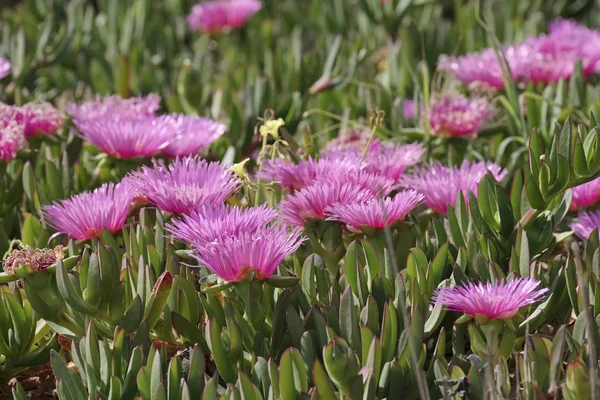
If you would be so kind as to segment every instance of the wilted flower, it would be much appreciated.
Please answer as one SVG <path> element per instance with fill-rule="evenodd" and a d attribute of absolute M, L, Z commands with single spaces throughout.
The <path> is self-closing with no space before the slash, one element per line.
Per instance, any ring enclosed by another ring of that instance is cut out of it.
<path fill-rule="evenodd" d="M 303 226 L 305 221 L 311 219 L 324 219 L 328 208 L 338 203 L 345 204 L 352 202 L 364 202 L 373 197 L 387 195 L 391 190 L 393 185 L 392 181 L 383 177 L 363 172 L 356 172 L 321 180 L 310 186 L 306 187 L 283 199 L 279 205 L 280 219 L 292 225 Z"/>
<path fill-rule="evenodd" d="M 14 119 L 0 116 L 0 160 L 9 161 L 15 158 L 19 150 L 27 145 L 24 133 L 24 124 L 19 122 Z"/>
<path fill-rule="evenodd" d="M 15 249 L 10 253 L 4 262 L 4 272 L 8 275 L 14 275 L 16 269 L 26 265 L 33 271 L 42 271 L 64 258 L 64 254 L 63 247 L 59 245 L 53 249 L 36 249 L 26 246 L 21 249 Z"/>
<path fill-rule="evenodd" d="M 435 162 L 428 166 L 415 168 L 410 175 L 406 175 L 402 178 L 401 186 L 407 188 L 416 190 L 424 195 L 426 205 L 435 212 L 442 214 L 446 214 L 448 206 L 455 206 L 458 193 L 462 192 L 466 197 L 470 191 L 477 195 L 477 188 L 480 181 L 484 178 L 488 171 L 492 172 L 496 180 L 501 180 L 507 172 L 497 165 L 490 162 L 480 162 L 470 163 L 466 160 L 458 167 L 455 166 L 451 167 L 445 166 L 438 162 Z"/>
<path fill-rule="evenodd" d="M 190 29 L 199 30 L 208 33 L 229 29 L 236 28 L 243 26 L 250 17 L 261 9 L 262 5 L 260 1 L 256 0 L 215 0 L 200 3 L 195 5 L 186 19 L 188 25 Z"/>
<path fill-rule="evenodd" d="M 174 219 L 167 227 L 175 239 L 197 247 L 216 240 L 232 236 L 238 236 L 242 233 L 253 233 L 266 226 L 276 218 L 277 211 L 265 205 L 245 208 L 233 207 L 221 204 L 215 207 L 201 207 L 197 211 L 193 211 L 188 215 L 183 215 L 181 219 Z"/>
<path fill-rule="evenodd" d="M 253 270 L 255 278 L 263 280 L 269 278 L 286 257 L 296 251 L 304 240 L 301 235 L 301 230 L 298 228 L 290 230 L 284 226 L 278 225 L 265 227 L 253 232 L 241 232 L 236 235 L 225 237 L 193 249 L 192 256 L 194 257 L 222 279 L 226 281 L 238 281 L 243 279 Z"/>
<path fill-rule="evenodd" d="M 572 210 L 576 210 L 582 207 L 588 207 L 597 203 L 600 199 L 600 178 L 591 181 L 572 188 L 572 200 L 570 208 Z"/>
<path fill-rule="evenodd" d="M 600 210 L 596 210 L 594 211 L 583 211 L 579 212 L 576 222 L 570 224 L 571 228 L 580 239 L 584 240 L 588 240 L 592 233 L 596 229 L 600 231 Z"/>
<path fill-rule="evenodd" d="M 190 116 L 179 114 L 172 114 L 159 117 L 158 118 L 172 121 L 175 129 L 172 133 L 172 137 L 167 146 L 162 150 L 162 154 L 170 158 L 181 157 L 195 155 L 199 153 L 224 134 L 226 130 L 226 126 L 221 123 L 205 117 Z"/>
<path fill-rule="evenodd" d="M 1 79 L 9 75 L 11 71 L 11 64 L 7 59 L 1 58 L 0 59 L 0 79 Z"/>
<path fill-rule="evenodd" d="M 129 119 L 141 118 L 154 115 L 160 105 L 160 97 L 154 94 L 146 96 L 134 97 L 125 99 L 118 95 L 106 96 L 103 98 L 98 97 L 94 100 L 85 102 L 81 104 L 70 103 L 66 108 L 66 112 L 72 116 L 76 125 L 81 121 L 103 117 L 118 118 L 131 118 Z"/>
<path fill-rule="evenodd" d="M 445 305 L 448 310 L 461 312 L 474 316 L 478 320 L 485 322 L 489 319 L 508 319 L 514 317 L 520 308 L 541 300 L 549 289 L 545 288 L 535 289 L 540 285 L 540 281 L 530 278 L 518 278 L 508 282 L 484 283 L 480 282 L 476 283 L 471 282 L 463 286 L 449 287 L 442 287 L 433 294 L 433 301 L 437 304 Z"/>
<path fill-rule="evenodd" d="M 112 233 L 120 231 L 125 223 L 133 196 L 133 189 L 126 181 L 116 185 L 112 183 L 105 184 L 91 192 L 87 192 L 75 195 L 68 199 L 48 205 L 42 206 L 41 216 L 43 220 L 60 234 L 65 234 L 72 238 L 80 240 L 88 240 L 101 235 L 103 228 Z"/>
<path fill-rule="evenodd" d="M 127 159 L 139 157 L 147 157 L 158 155 L 174 138 L 175 126 L 172 120 L 152 116 L 134 119 L 128 118 L 117 118 L 106 116 L 90 119 L 81 120 L 77 125 L 83 139 L 87 141 L 100 150 L 112 157 L 120 159 Z"/>
<path fill-rule="evenodd" d="M 347 225 L 352 229 L 358 232 L 365 226 L 381 230 L 397 222 L 402 220 L 420 204 L 424 200 L 423 195 L 413 190 L 407 190 L 397 194 L 392 198 L 379 199 L 377 198 L 371 198 L 364 202 L 354 202 L 343 204 L 337 204 L 333 205 L 326 210 L 329 215 L 328 220 L 337 220 Z"/>
<path fill-rule="evenodd" d="M 439 99 L 431 102 L 429 113 L 429 117 L 430 125 L 435 134 L 439 135 L 458 136 L 472 136 L 477 134 L 483 124 L 492 115 L 492 109 L 486 98 L 479 98 L 469 99 L 461 95 L 447 95 Z"/>
<path fill-rule="evenodd" d="M 266 159 L 261 170 L 256 174 L 256 178 L 265 181 L 271 181 L 275 182 L 281 187 L 290 190 L 298 190 L 312 184 L 320 178 L 329 177 L 349 172 L 354 170 L 358 170 L 358 163 L 346 160 L 331 160 L 323 159 L 316 161 L 311 158 L 305 161 L 303 160 L 296 164 L 292 162 L 278 158 L 273 160 Z"/>
<path fill-rule="evenodd" d="M 41 134 L 53 134 L 64 125 L 64 118 L 51 104 L 43 102 L 39 103 L 28 103 L 21 107 L 10 106 L 6 104 L 0 103 L 0 118 L 11 118 L 24 125 L 24 133 L 26 137 L 32 137 Z"/>
<path fill-rule="evenodd" d="M 232 172 L 224 168 L 221 164 L 214 162 L 210 163 L 197 157 L 189 157 L 181 159 L 177 159 L 166 166 L 163 161 L 153 160 L 153 169 L 143 165 L 142 172 L 134 172 L 131 177 L 138 182 L 138 186 L 148 201 L 164 211 L 174 213 L 186 213 L 204 206 L 215 206 L 224 202 L 238 187 L 239 180 L 233 176 Z"/>

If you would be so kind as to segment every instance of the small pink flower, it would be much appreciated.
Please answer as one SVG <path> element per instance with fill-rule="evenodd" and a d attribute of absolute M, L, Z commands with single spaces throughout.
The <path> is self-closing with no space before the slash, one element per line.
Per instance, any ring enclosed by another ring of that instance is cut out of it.
<path fill-rule="evenodd" d="M 441 214 L 446 214 L 448 206 L 455 206 L 458 193 L 461 192 L 466 197 L 470 191 L 477 195 L 477 188 L 480 181 L 484 178 L 488 171 L 491 171 L 494 176 L 497 180 L 501 180 L 507 172 L 497 165 L 489 162 L 480 162 L 470 163 L 465 160 L 460 167 L 447 167 L 438 162 L 435 162 L 428 166 L 415 168 L 410 175 L 405 175 L 400 184 L 403 187 L 416 190 L 424 195 L 426 205 L 435 212 Z"/>
<path fill-rule="evenodd" d="M 120 118 L 129 118 L 131 119 L 147 117 L 155 114 L 160 105 L 160 97 L 154 94 L 146 96 L 134 97 L 125 99 L 117 95 L 109 96 L 102 98 L 98 97 L 94 100 L 85 102 L 81 104 L 70 103 L 66 108 L 66 112 L 73 117 L 74 122 L 77 126 L 80 121 L 103 117 Z"/>
<path fill-rule="evenodd" d="M 142 171 L 133 173 L 131 177 L 137 184 L 138 191 L 143 194 L 149 202 L 155 205 L 160 209 L 167 212 L 181 214 L 187 213 L 203 206 L 210 206 L 214 207 L 222 203 L 238 188 L 239 180 L 233 176 L 232 172 L 224 168 L 221 164 L 214 162 L 210 163 L 197 157 L 188 157 L 181 159 L 176 159 L 166 166 L 162 160 L 158 161 L 153 160 L 153 169 L 143 165 Z"/>
<path fill-rule="evenodd" d="M 20 149 L 25 148 L 27 144 L 24 133 L 24 124 L 19 122 L 14 119 L 0 116 L 0 159 L 8 162 L 16 157 Z"/>
<path fill-rule="evenodd" d="M 486 121 L 492 114 L 492 109 L 489 103 L 486 99 L 482 98 L 469 99 L 461 95 L 447 95 L 438 100 L 432 101 L 429 112 L 429 119 L 431 127 L 435 134 L 461 137 L 476 135 Z"/>
<path fill-rule="evenodd" d="M 417 115 L 423 112 L 423 107 L 416 104 L 414 100 L 408 99 L 404 99 L 402 102 L 403 117 L 409 119 L 414 119 L 418 116 Z"/>
<path fill-rule="evenodd" d="M 412 190 L 400 192 L 393 197 L 384 199 L 372 198 L 364 202 L 354 202 L 343 204 L 338 203 L 329 207 L 327 211 L 329 215 L 328 220 L 337 220 L 347 225 L 356 232 L 360 232 L 363 226 L 371 227 L 377 229 L 382 230 L 398 221 L 402 220 L 420 204 L 424 198 L 422 194 Z"/>
<path fill-rule="evenodd" d="M 591 212 L 583 211 L 579 212 L 576 222 L 570 224 L 571 228 L 580 239 L 584 240 L 588 240 L 594 230 L 598 229 L 600 232 L 600 210 L 590 211 Z"/>
<path fill-rule="evenodd" d="M 103 228 L 113 233 L 120 231 L 125 223 L 133 197 L 133 189 L 125 182 L 116 185 L 111 183 L 103 185 L 93 191 L 75 195 L 68 199 L 48 205 L 42 206 L 42 219 L 59 233 L 67 235 L 72 238 L 79 240 L 88 240 L 101 235 Z"/>
<path fill-rule="evenodd" d="M 520 308 L 542 300 L 548 288 L 535 289 L 540 285 L 540 281 L 530 278 L 518 278 L 508 282 L 484 283 L 480 282 L 476 283 L 471 282 L 463 286 L 449 287 L 442 287 L 433 294 L 433 302 L 446 306 L 446 310 L 461 312 L 475 317 L 482 316 L 488 319 L 508 319 L 516 315 Z"/>
<path fill-rule="evenodd" d="M 178 114 L 169 114 L 158 118 L 172 121 L 175 127 L 175 131 L 172 138 L 167 146 L 162 150 L 162 154 L 167 157 L 172 158 L 190 156 L 196 155 L 206 148 L 224 134 L 226 130 L 226 125 L 208 118 Z"/>
<path fill-rule="evenodd" d="M 261 2 L 257 0 L 215 0 L 200 3 L 194 6 L 191 12 L 186 19 L 187 23 L 192 30 L 199 30 L 208 33 L 240 27 L 244 25 L 249 18 L 260 10 L 262 6 Z"/>
<path fill-rule="evenodd" d="M 7 76 L 11 73 L 11 64 L 7 59 L 1 58 L 0 59 L 0 79 L 2 79 Z"/>
<path fill-rule="evenodd" d="M 572 188 L 572 200 L 570 208 L 573 211 L 583 207 L 583 208 L 591 206 L 597 203 L 600 199 L 600 178 L 591 181 Z"/>
<path fill-rule="evenodd" d="M 33 137 L 39 134 L 52 134 L 59 130 L 64 125 L 64 117 L 49 103 L 42 102 L 40 103 L 28 103 L 21 107 L 15 107 L 0 103 L 0 118 L 10 118 L 14 119 L 18 122 L 24 124 L 24 133 L 26 137 Z"/>

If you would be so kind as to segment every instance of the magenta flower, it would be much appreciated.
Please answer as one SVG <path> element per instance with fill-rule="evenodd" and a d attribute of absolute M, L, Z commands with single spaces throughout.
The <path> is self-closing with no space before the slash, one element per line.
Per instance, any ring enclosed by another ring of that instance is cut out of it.
<path fill-rule="evenodd" d="M 188 26 L 194 30 L 200 30 L 207 33 L 236 28 L 243 26 L 249 18 L 261 9 L 262 5 L 260 1 L 256 0 L 215 0 L 200 3 L 194 6 L 191 12 L 186 19 Z"/>
<path fill-rule="evenodd" d="M 583 240 L 588 240 L 594 230 L 598 229 L 600 232 L 600 210 L 590 211 L 591 212 L 583 211 L 579 212 L 576 222 L 571 223 L 570 226 L 571 228 L 578 237 Z"/>
<path fill-rule="evenodd" d="M 423 112 L 424 108 L 415 103 L 415 101 L 410 99 L 404 99 L 402 102 L 402 109 L 403 117 L 409 119 L 415 119 L 419 113 Z"/>
<path fill-rule="evenodd" d="M 14 159 L 17 155 L 19 150 L 27 146 L 27 144 L 24 133 L 24 124 L 16 121 L 15 119 L 3 117 L 0 114 L 0 159 L 7 161 Z"/>
<path fill-rule="evenodd" d="M 80 120 L 77 125 L 82 138 L 103 152 L 114 158 L 123 159 L 142 157 L 149 157 L 157 155 L 165 148 L 173 138 L 176 129 L 173 121 L 152 116 L 134 119 L 128 118 L 116 118 L 108 116 L 89 119 Z"/>
<path fill-rule="evenodd" d="M 489 103 L 486 99 L 482 98 L 469 99 L 461 95 L 446 95 L 440 99 L 431 102 L 429 113 L 430 126 L 436 135 L 444 135 L 461 137 L 464 136 L 472 136 L 477 134 L 484 123 L 492 114 L 492 109 Z"/>
<path fill-rule="evenodd" d="M 507 172 L 497 165 L 490 162 L 480 162 L 470 163 L 465 160 L 460 167 L 448 167 L 436 162 L 428 166 L 414 169 L 410 175 L 405 175 L 401 182 L 401 186 L 406 188 L 413 189 L 423 194 L 425 199 L 425 204 L 431 209 L 437 213 L 442 214 L 446 214 L 448 206 L 455 206 L 459 190 L 467 197 L 468 192 L 473 192 L 477 197 L 477 188 L 480 181 L 484 178 L 488 171 L 491 171 L 496 180 L 501 180 Z"/>
<path fill-rule="evenodd" d="M 11 73 L 11 64 L 7 59 L 1 58 L 0 59 L 0 79 L 2 79 L 7 76 Z"/>
<path fill-rule="evenodd" d="M 441 56 L 438 63 L 439 67 L 448 71 L 454 75 L 461 81 L 466 84 L 479 83 L 484 83 L 495 88 L 504 88 L 504 83 L 503 76 L 501 67 L 494 49 L 485 49 L 480 52 L 472 53 L 463 56 L 455 57 Z M 515 49 L 511 47 L 507 47 L 502 49 L 504 56 L 507 60 L 513 58 Z M 517 76 L 512 68 L 515 66 L 509 63 L 514 80 Z"/>
<path fill-rule="evenodd" d="M 275 219 L 277 215 L 277 211 L 265 205 L 254 207 L 250 207 L 243 209 L 239 207 L 230 207 L 222 204 L 215 207 L 201 207 L 198 211 L 193 211 L 188 215 L 184 215 L 179 219 L 174 219 L 171 223 L 166 226 L 175 239 L 186 243 L 191 246 L 198 247 L 210 242 L 234 236 L 238 236 L 242 233 L 253 233 L 265 227 Z"/>
<path fill-rule="evenodd" d="M 42 102 L 40 103 L 28 103 L 21 107 L 15 107 L 0 103 L 0 118 L 10 118 L 14 119 L 18 122 L 24 124 L 24 133 L 26 137 L 32 137 L 40 134 L 52 134 L 59 130 L 64 125 L 64 117 L 49 103 Z"/>
<path fill-rule="evenodd" d="M 591 181 L 572 188 L 572 200 L 571 204 L 570 209 L 574 211 L 582 207 L 588 207 L 593 205 L 600 201 L 600 178 Z"/>
<path fill-rule="evenodd" d="M 315 219 L 324 219 L 328 208 L 337 203 L 363 202 L 377 196 L 385 196 L 392 190 L 393 182 L 384 177 L 360 171 L 320 180 L 312 185 L 304 188 L 284 198 L 279 205 L 280 218 L 287 223 L 298 226 L 303 226 L 306 220 Z"/>
<path fill-rule="evenodd" d="M 476 320 L 499 319 L 508 319 L 514 317 L 520 308 L 542 300 L 548 288 L 537 289 L 541 282 L 531 278 L 518 278 L 508 282 L 484 283 L 480 282 L 476 283 L 471 282 L 461 287 L 442 287 L 433 294 L 433 302 L 446 306 L 447 310 L 461 312 L 476 317 Z"/>
<path fill-rule="evenodd" d="M 224 134 L 226 130 L 226 125 L 208 118 L 178 114 L 172 114 L 158 117 L 160 119 L 166 119 L 172 121 L 176 129 L 170 142 L 162 151 L 163 155 L 170 158 L 182 157 L 195 155 L 199 153 Z"/>
<path fill-rule="evenodd" d="M 354 147 L 350 147 L 346 149 L 336 148 L 323 151 L 321 155 L 324 159 L 335 160 L 344 160 L 358 165 L 363 170 L 370 173 L 383 176 L 395 182 L 399 179 L 407 168 L 419 162 L 424 153 L 424 149 L 421 144 L 395 145 L 393 146 L 384 144 L 377 139 L 373 139 L 363 160 L 364 147 L 361 149 Z"/>
<path fill-rule="evenodd" d="M 379 199 L 377 198 L 371 198 L 364 202 L 355 202 L 342 204 L 338 203 L 331 206 L 327 209 L 329 215 L 328 220 L 336 220 L 348 225 L 350 229 L 360 233 L 364 226 L 382 230 L 398 221 L 402 220 L 420 204 L 424 198 L 422 194 L 412 190 L 400 192 L 392 198 Z"/>
<path fill-rule="evenodd" d="M 117 95 L 109 96 L 102 98 L 98 97 L 94 100 L 80 104 L 70 103 L 66 108 L 66 112 L 72 116 L 76 126 L 81 121 L 103 117 L 120 118 L 131 118 L 129 119 L 141 118 L 154 115 L 160 105 L 160 97 L 154 94 L 146 96 L 134 97 L 125 99 Z"/>
<path fill-rule="evenodd" d="M 291 162 L 283 159 L 265 160 L 262 169 L 256 174 L 256 178 L 264 181 L 275 182 L 282 188 L 289 190 L 298 190 L 310 185 L 321 179 L 346 173 L 358 170 L 358 162 L 347 160 L 331 160 L 323 159 L 316 161 L 311 158 L 305 161 L 301 161 L 297 164 Z"/>
<path fill-rule="evenodd" d="M 91 192 L 87 192 L 75 195 L 68 199 L 48 205 L 42 206 L 41 216 L 43 220 L 60 234 L 65 234 L 72 238 L 79 240 L 88 240 L 95 237 L 99 237 L 104 228 L 113 233 L 121 230 L 126 221 L 133 196 L 133 189 L 127 184 L 123 182 L 116 185 L 111 183 L 105 184 Z"/>
<path fill-rule="evenodd" d="M 351 150 L 361 150 L 365 148 L 371 135 L 371 130 L 367 129 L 355 129 L 351 128 L 340 131 L 338 137 L 329 141 L 326 145 L 324 151 L 325 153 L 330 152 Z"/>
<path fill-rule="evenodd" d="M 131 175 L 137 182 L 138 187 L 150 203 L 156 205 L 159 209 L 167 212 L 181 214 L 190 212 L 203 206 L 216 206 L 222 203 L 238 188 L 239 180 L 235 178 L 232 172 L 215 162 L 210 163 L 197 157 L 190 157 L 181 159 L 177 159 L 166 166 L 163 161 L 153 160 L 153 169 L 143 165 L 142 172 L 136 172 Z"/>
<path fill-rule="evenodd" d="M 285 258 L 296 251 L 305 239 L 301 235 L 301 230 L 297 228 L 290 230 L 282 225 L 264 227 L 255 232 L 242 232 L 237 235 L 219 239 L 193 249 L 192 255 L 220 278 L 226 281 L 240 281 L 253 271 L 255 278 L 263 280 L 269 278 Z"/>

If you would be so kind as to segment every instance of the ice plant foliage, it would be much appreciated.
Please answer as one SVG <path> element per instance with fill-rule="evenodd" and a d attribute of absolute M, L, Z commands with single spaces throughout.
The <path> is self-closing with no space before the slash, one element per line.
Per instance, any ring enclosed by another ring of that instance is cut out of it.
<path fill-rule="evenodd" d="M 260 1 L 256 0 L 215 0 L 200 3 L 195 5 L 192 9 L 186 20 L 189 27 L 194 30 L 200 30 L 207 33 L 242 27 L 249 18 L 261 9 L 262 5 Z"/>
<path fill-rule="evenodd" d="M 444 305 L 447 310 L 461 312 L 473 316 L 479 319 L 484 316 L 483 320 L 490 319 L 509 319 L 516 315 L 520 308 L 542 300 L 548 289 L 544 288 L 538 289 L 540 281 L 530 278 L 518 278 L 508 282 L 503 281 L 494 283 L 470 282 L 464 286 L 448 287 L 442 287 L 433 294 L 433 301 L 437 304 Z"/>
<path fill-rule="evenodd" d="M 570 206 L 571 210 L 576 210 L 583 207 L 583 208 L 591 206 L 597 203 L 600 199 L 600 178 L 591 181 L 572 188 L 572 201 Z"/>
<path fill-rule="evenodd" d="M 600 230 L 600 210 L 593 211 L 582 211 L 578 213 L 577 220 L 569 225 L 571 228 L 580 239 L 584 240 L 588 240 L 594 230 Z"/>
<path fill-rule="evenodd" d="M 232 236 L 236 236 L 243 232 L 248 233 L 253 233 L 266 226 L 276 218 L 277 211 L 265 205 L 243 209 L 239 207 L 231 207 L 223 204 L 215 207 L 205 206 L 196 211 L 192 211 L 189 215 L 184 215 L 178 219 L 174 219 L 167 227 L 175 239 L 197 247 L 216 240 Z"/>
<path fill-rule="evenodd" d="M 24 133 L 26 137 L 32 137 L 41 134 L 53 134 L 63 126 L 64 122 L 64 118 L 51 104 L 43 102 L 37 102 L 25 104 L 23 107 L 8 106 L 10 105 L 0 103 L 0 118 L 12 119 L 24 125 Z"/>
<path fill-rule="evenodd" d="M 438 162 L 435 162 L 427 166 L 414 168 L 410 175 L 405 175 L 400 184 L 403 187 L 416 190 L 424 195 L 425 203 L 429 208 L 438 213 L 446 214 L 448 206 L 455 206 L 458 192 L 462 192 L 466 197 L 470 191 L 477 195 L 477 186 L 489 170 L 497 180 L 501 180 L 507 172 L 494 163 L 488 162 L 478 162 L 470 163 L 465 160 L 459 167 L 453 166 L 451 167 L 445 166 Z"/>
<path fill-rule="evenodd" d="M 13 118 L 8 118 L 0 116 L 0 159 L 4 161 L 9 161 L 15 158 L 20 149 L 26 146 L 26 141 L 24 133 L 25 132 L 23 123 L 18 121 Z"/>
<path fill-rule="evenodd" d="M 338 203 L 333 205 L 327 209 L 329 217 L 326 219 L 340 221 L 356 232 L 360 232 L 363 226 L 369 227 L 381 230 L 392 225 L 398 221 L 402 220 L 420 204 L 423 200 L 423 195 L 413 190 L 401 191 L 393 197 L 389 197 L 384 199 L 372 198 L 364 202 L 354 202 L 342 204 Z"/>
<path fill-rule="evenodd" d="M 101 235 L 103 228 L 112 233 L 120 231 L 125 223 L 133 197 L 132 187 L 125 182 L 117 184 L 110 183 L 105 184 L 91 192 L 87 192 L 75 195 L 71 198 L 48 205 L 42 206 L 42 219 L 59 233 L 78 240 L 88 240 Z"/>
<path fill-rule="evenodd" d="M 172 120 L 157 118 L 152 116 L 141 118 L 117 118 L 106 116 L 80 121 L 77 125 L 82 138 L 90 143 L 95 147 L 112 157 L 120 159 L 128 159 L 140 157 L 148 157 L 158 155 L 169 143 L 174 137 L 175 128 Z"/>
<path fill-rule="evenodd" d="M 559 20 L 550 23 L 549 34 L 536 37 L 529 37 L 520 43 L 500 49 L 514 80 L 523 82 L 544 83 L 556 82 L 561 79 L 567 79 L 573 74 L 577 62 L 581 61 L 584 74 L 588 75 L 600 71 L 600 32 L 589 29 L 573 21 Z M 439 63 L 440 67 L 452 72 L 457 78 L 467 84 L 475 82 L 485 83 L 493 87 L 502 88 L 504 84 L 499 60 L 493 49 L 486 49 L 480 52 L 458 57 L 441 57 Z"/>
<path fill-rule="evenodd" d="M 6 59 L 0 57 L 0 79 L 2 79 L 10 74 L 11 70 L 11 63 Z"/>
<path fill-rule="evenodd" d="M 195 155 L 199 153 L 224 134 L 226 130 L 226 126 L 219 122 L 204 117 L 190 116 L 179 114 L 172 114 L 158 117 L 159 120 L 167 120 L 173 124 L 174 128 L 172 132 L 172 137 L 166 147 L 162 150 L 162 154 L 170 158 L 190 156 Z"/>
<path fill-rule="evenodd" d="M 132 179 L 136 181 L 139 192 L 145 196 L 148 201 L 164 211 L 178 214 L 187 213 L 203 206 L 216 206 L 224 202 L 238 187 L 239 181 L 232 172 L 226 169 L 219 163 L 202 160 L 197 157 L 189 157 L 181 159 L 176 159 L 167 166 L 161 161 L 153 160 L 153 169 L 143 165 L 141 172 L 131 174 Z"/>
<path fill-rule="evenodd" d="M 439 99 L 432 101 L 429 112 L 429 119 L 431 128 L 436 135 L 445 135 L 454 137 L 471 136 L 476 135 L 486 121 L 492 114 L 492 109 L 486 98 L 476 98 L 470 99 L 460 95 L 447 95 Z"/>

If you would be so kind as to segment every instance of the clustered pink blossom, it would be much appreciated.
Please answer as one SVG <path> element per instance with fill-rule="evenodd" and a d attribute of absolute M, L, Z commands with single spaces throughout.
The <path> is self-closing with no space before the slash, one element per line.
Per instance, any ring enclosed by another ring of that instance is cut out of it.
<path fill-rule="evenodd" d="M 195 5 L 186 19 L 188 26 L 194 30 L 200 30 L 206 33 L 210 33 L 229 29 L 238 28 L 244 25 L 249 18 L 260 10 L 262 6 L 261 2 L 257 0 L 216 0 L 199 3 Z"/>
<path fill-rule="evenodd" d="M 51 104 L 43 102 L 36 102 L 32 103 L 28 103 L 21 107 L 11 106 L 0 102 L 0 118 L 13 119 L 19 123 L 24 125 L 24 133 L 26 137 L 33 137 L 39 134 L 52 134 L 59 130 L 64 125 L 64 118 Z"/>
<path fill-rule="evenodd" d="M 17 155 L 20 149 L 24 148 L 27 144 L 25 137 L 25 128 L 23 123 L 19 122 L 12 118 L 8 118 L 0 116 L 0 159 L 7 161 L 14 159 Z"/>
<path fill-rule="evenodd" d="M 125 224 L 133 197 L 133 188 L 124 181 L 116 185 L 112 183 L 105 184 L 91 192 L 87 192 L 75 195 L 68 199 L 48 205 L 42 206 L 41 214 L 44 221 L 58 232 L 78 240 L 88 240 L 100 236 L 104 228 L 113 233 L 120 231 Z"/>
<path fill-rule="evenodd" d="M 477 162 L 471 163 L 465 160 L 459 167 L 454 166 L 452 167 L 445 166 L 438 162 L 435 162 L 427 166 L 414 168 L 410 174 L 404 176 L 401 182 L 401 186 L 409 189 L 413 189 L 423 194 L 427 206 L 436 213 L 445 214 L 449 206 L 455 206 L 458 193 L 461 192 L 466 197 L 470 191 L 477 195 L 477 188 L 479 183 L 485 176 L 490 171 L 498 181 L 504 178 L 507 171 L 495 164 L 490 162 Z"/>
<path fill-rule="evenodd" d="M 439 99 L 435 99 L 431 102 L 429 112 L 429 120 L 431 128 L 436 135 L 445 135 L 454 137 L 471 136 L 476 135 L 486 121 L 492 114 L 492 108 L 486 98 L 476 98 L 470 99 L 460 95 L 446 95 Z"/>
<path fill-rule="evenodd" d="M 435 292 L 433 298 L 434 303 L 446 306 L 446 310 L 461 312 L 479 318 L 480 316 L 486 319 L 509 319 L 516 315 L 520 308 L 542 300 L 548 289 L 546 288 L 537 289 L 541 282 L 531 278 L 518 278 L 508 282 L 501 282 L 487 283 L 479 282 L 475 283 L 471 282 L 463 286 L 449 287 L 442 287 Z"/>
<path fill-rule="evenodd" d="M 285 258 L 297 250 L 304 239 L 299 228 L 290 229 L 282 224 L 271 224 L 276 215 L 275 211 L 265 206 L 254 207 L 243 209 L 236 207 L 220 206 L 213 209 L 205 207 L 166 226 L 174 238 L 187 244 L 193 249 L 191 255 L 223 280 L 233 282 L 246 278 L 251 271 L 256 279 L 266 279 L 270 277 Z"/>
<path fill-rule="evenodd" d="M 550 24 L 548 34 L 535 37 L 528 37 L 523 42 L 510 46 L 504 46 L 499 50 L 509 69 L 513 79 L 517 81 L 539 83 L 547 83 L 556 82 L 561 79 L 567 79 L 573 74 L 577 62 L 581 61 L 584 75 L 600 72 L 600 32 L 588 28 L 573 21 L 563 20 L 556 20 Z M 439 62 L 439 66 L 453 73 L 457 78 L 465 83 L 484 83 L 497 88 L 505 87 L 502 76 L 502 69 L 496 53 L 493 49 L 484 49 L 483 51 L 458 57 L 451 57 L 443 56 Z"/>
<path fill-rule="evenodd" d="M 118 96 L 109 96 L 79 105 L 71 104 L 67 107 L 67 111 L 71 116 L 82 138 L 103 152 L 114 158 L 125 159 L 156 156 L 160 155 L 171 158 L 196 155 L 222 136 L 226 129 L 225 125 L 207 118 L 177 114 L 163 115 L 155 115 L 160 103 L 160 97 L 152 95 L 125 99 Z"/>
<path fill-rule="evenodd" d="M 7 76 L 11 73 L 11 63 L 6 59 L 0 57 L 0 79 L 2 79 Z"/>
<path fill-rule="evenodd" d="M 208 162 L 197 157 L 189 157 L 181 159 L 176 159 L 167 166 L 161 161 L 153 160 L 153 169 L 143 165 L 141 172 L 135 172 L 130 175 L 138 194 L 143 195 L 148 202 L 155 205 L 161 210 L 172 213 L 184 214 L 204 206 L 216 206 L 224 202 L 239 186 L 239 180 L 232 173 L 217 162 Z"/>

